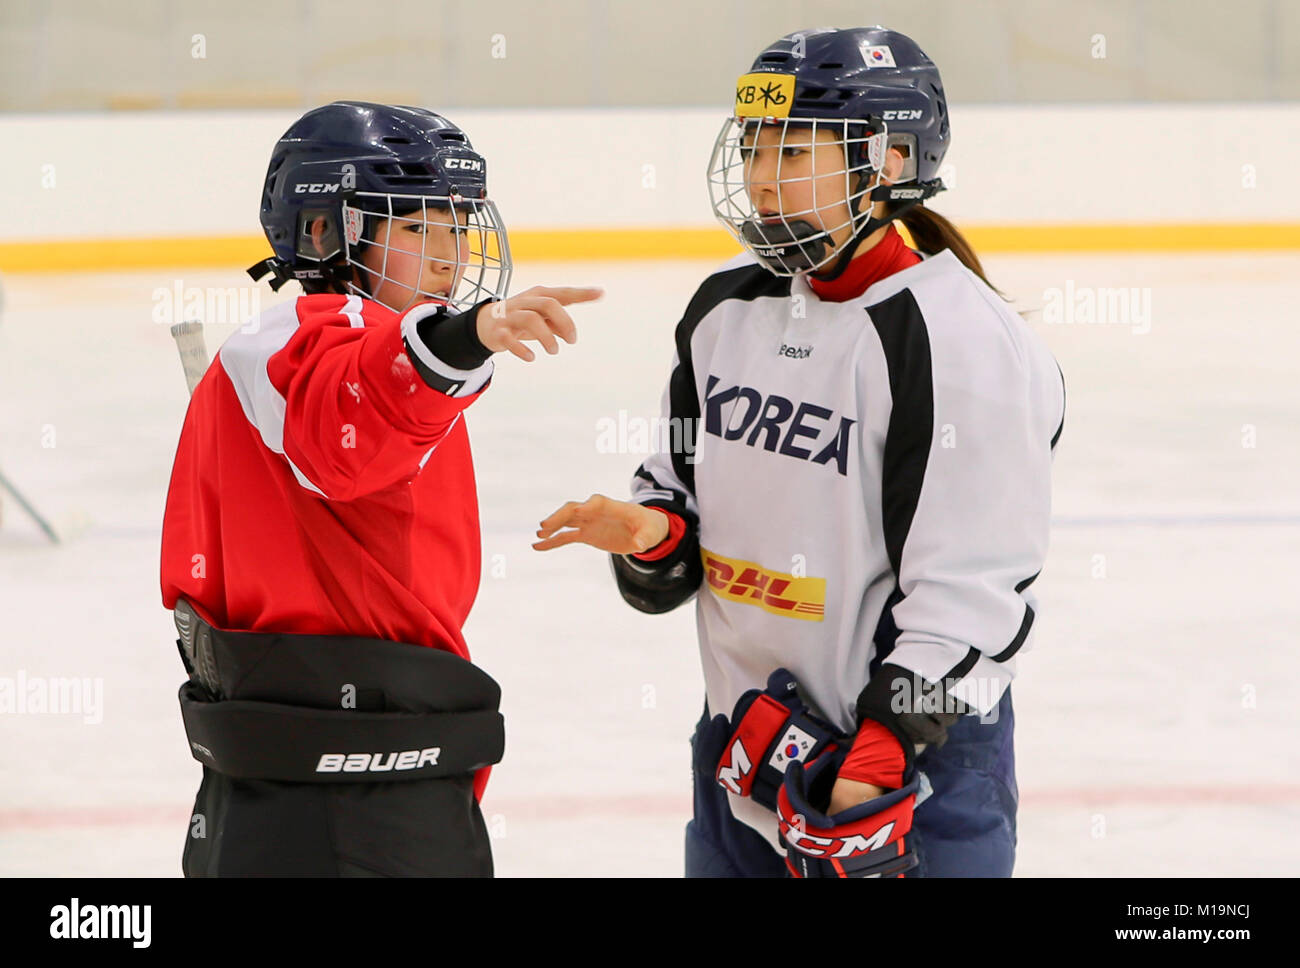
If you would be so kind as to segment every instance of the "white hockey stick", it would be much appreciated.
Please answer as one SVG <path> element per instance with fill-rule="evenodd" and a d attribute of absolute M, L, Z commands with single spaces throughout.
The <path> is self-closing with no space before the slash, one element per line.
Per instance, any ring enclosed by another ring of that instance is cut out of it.
<path fill-rule="evenodd" d="M 170 331 L 175 340 L 184 370 L 190 396 L 209 366 L 209 359 L 204 339 L 202 322 L 185 321 L 171 326 Z"/>

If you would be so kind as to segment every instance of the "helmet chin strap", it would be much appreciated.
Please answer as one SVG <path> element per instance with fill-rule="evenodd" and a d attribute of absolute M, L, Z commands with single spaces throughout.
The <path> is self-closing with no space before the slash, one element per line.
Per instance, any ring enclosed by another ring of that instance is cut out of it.
<path fill-rule="evenodd" d="M 281 287 L 289 282 L 299 282 L 305 289 L 317 282 L 340 286 L 355 283 L 350 268 L 342 265 L 325 265 L 309 267 L 293 268 L 289 263 L 274 256 L 259 261 L 245 271 L 255 282 L 270 274 L 272 277 L 269 284 L 274 292 L 278 292 Z M 361 284 L 363 291 L 369 291 Z"/>
<path fill-rule="evenodd" d="M 751 219 L 745 222 L 741 229 L 742 238 L 758 258 L 775 270 L 806 271 L 823 260 L 829 244 L 829 233 L 802 219 L 785 221 L 780 225 L 763 226 Z"/>
<path fill-rule="evenodd" d="M 939 178 L 929 183 L 908 183 L 900 185 L 881 184 L 859 199 L 859 205 L 868 198 L 873 207 L 876 201 L 887 202 L 885 218 L 878 218 L 873 215 L 857 230 L 829 271 L 811 273 L 820 281 L 833 281 L 845 271 L 855 256 L 862 242 L 879 229 L 886 226 L 912 208 L 945 188 Z M 859 178 L 866 178 L 868 174 L 864 173 Z"/>
<path fill-rule="evenodd" d="M 269 274 L 273 277 L 269 283 L 273 291 L 277 292 L 286 283 L 294 280 L 294 275 L 287 262 L 276 257 L 272 256 L 259 261 L 245 271 L 254 281 L 258 281 Z"/>

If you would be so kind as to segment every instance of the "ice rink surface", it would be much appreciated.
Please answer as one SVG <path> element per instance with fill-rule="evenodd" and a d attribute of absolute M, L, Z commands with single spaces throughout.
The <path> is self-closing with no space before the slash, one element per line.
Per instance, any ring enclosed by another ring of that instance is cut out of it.
<path fill-rule="evenodd" d="M 1043 607 L 1013 689 L 1020 792 L 1018 875 L 1294 875 L 1300 872 L 1300 694 L 1295 668 L 1300 631 L 1300 318 L 1296 312 L 1300 254 L 989 257 L 989 277 L 1025 311 L 1071 297 L 1063 322 L 1030 321 L 1054 350 L 1066 376 L 1069 408 L 1056 462 L 1051 558 L 1035 587 Z M 185 384 L 167 325 L 153 320 L 158 288 L 243 286 L 241 272 L 170 272 L 8 277 L 0 334 L 0 467 L 65 533 L 65 544 L 52 547 L 9 497 L 0 498 L 0 676 L 102 680 L 102 708 L 69 713 L 0 713 L 0 874 L 176 875 L 200 768 L 189 756 L 175 698 L 183 673 L 158 587 L 159 530 L 172 456 L 186 406 Z M 483 579 L 466 632 L 476 661 L 503 685 L 508 748 L 483 800 L 500 875 L 679 875 L 690 794 L 688 738 L 703 701 L 692 604 L 664 616 L 644 616 L 621 602 L 604 556 L 582 546 L 539 555 L 528 547 L 538 520 L 563 502 L 599 492 L 623 498 L 642 453 L 602 449 L 601 419 L 655 417 L 680 312 L 712 263 L 528 264 L 516 275 L 515 293 L 533 284 L 603 284 L 605 300 L 576 310 L 580 342 L 530 365 L 504 357 L 490 391 L 468 411 L 483 517 Z M 1149 317 L 1081 324 L 1079 292 L 1101 286 L 1149 292 Z M 209 327 L 210 352 L 233 329 Z M 282 299 L 261 288 L 262 308 Z"/>

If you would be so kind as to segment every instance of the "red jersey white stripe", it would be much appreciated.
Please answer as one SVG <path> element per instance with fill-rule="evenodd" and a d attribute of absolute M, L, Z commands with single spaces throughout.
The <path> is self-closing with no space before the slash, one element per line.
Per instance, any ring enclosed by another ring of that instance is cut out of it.
<path fill-rule="evenodd" d="M 469 372 L 459 396 L 450 397 L 424 384 L 402 345 L 402 316 L 360 297 L 328 294 L 299 297 L 262 314 L 228 339 L 193 395 L 177 451 L 163 525 L 161 578 L 163 602 L 170 609 L 184 595 L 213 626 L 230 630 L 372 637 L 444 649 L 469 659 L 462 628 L 479 587 L 480 545 L 476 492 L 467 430 L 460 415 L 491 378 L 492 362 Z M 405 314 L 413 320 L 438 308 L 427 303 Z"/>

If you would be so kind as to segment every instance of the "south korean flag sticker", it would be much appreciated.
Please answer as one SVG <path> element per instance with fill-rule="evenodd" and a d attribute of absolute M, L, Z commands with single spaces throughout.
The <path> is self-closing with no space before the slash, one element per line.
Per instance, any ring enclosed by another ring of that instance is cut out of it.
<path fill-rule="evenodd" d="M 868 68 L 883 67 L 893 68 L 897 66 L 894 60 L 891 49 L 888 45 L 861 45 L 862 56 Z"/>
<path fill-rule="evenodd" d="M 797 761 L 803 761 L 812 749 L 815 742 L 814 737 L 798 727 L 791 725 L 779 742 L 776 749 L 769 760 L 769 766 L 784 774 L 790 764 Z"/>

